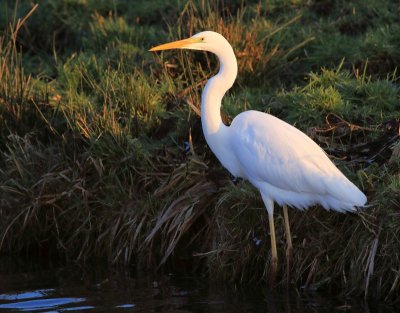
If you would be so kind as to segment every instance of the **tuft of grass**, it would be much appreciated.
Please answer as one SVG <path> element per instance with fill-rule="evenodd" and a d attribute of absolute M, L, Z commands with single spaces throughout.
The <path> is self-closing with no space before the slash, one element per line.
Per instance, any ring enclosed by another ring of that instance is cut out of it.
<path fill-rule="evenodd" d="M 369 77 L 364 75 L 351 74 L 340 66 L 335 70 L 322 69 L 321 73 L 310 73 L 307 84 L 303 87 L 296 87 L 292 90 L 278 93 L 274 101 L 276 101 L 273 106 L 284 112 L 286 119 L 304 129 L 317 124 L 329 113 L 334 113 L 348 120 L 359 121 L 366 121 L 373 120 L 378 124 L 390 119 L 395 118 L 400 107 L 398 103 L 399 93 L 399 89 L 392 78 L 388 78 L 384 80 L 373 80 Z"/>

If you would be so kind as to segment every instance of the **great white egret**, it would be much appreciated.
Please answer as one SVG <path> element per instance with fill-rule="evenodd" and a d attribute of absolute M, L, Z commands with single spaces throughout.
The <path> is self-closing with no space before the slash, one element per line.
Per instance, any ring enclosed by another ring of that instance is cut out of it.
<path fill-rule="evenodd" d="M 217 55 L 220 63 L 220 68 L 218 74 L 209 79 L 202 93 L 201 108 L 201 117 L 203 132 L 208 145 L 225 168 L 234 176 L 246 179 L 259 190 L 268 213 L 271 243 L 271 267 L 272 277 L 276 272 L 278 259 L 277 254 L 273 214 L 275 201 L 283 208 L 287 245 L 286 256 L 289 262 L 292 247 L 287 211 L 287 205 L 300 209 L 304 209 L 312 205 L 319 204 L 326 209 L 340 212 L 353 211 L 365 205 L 367 198 L 353 183 L 349 181 L 331 161 L 325 153 L 317 144 L 301 131 L 289 124 L 269 114 L 252 110 L 243 112 L 234 118 L 230 126 L 226 126 L 222 121 L 220 112 L 221 100 L 226 92 L 233 84 L 237 75 L 237 62 L 233 49 L 227 40 L 220 34 L 210 31 L 203 31 L 189 38 L 153 47 L 150 51 L 157 51 L 177 48 L 208 51 Z"/>

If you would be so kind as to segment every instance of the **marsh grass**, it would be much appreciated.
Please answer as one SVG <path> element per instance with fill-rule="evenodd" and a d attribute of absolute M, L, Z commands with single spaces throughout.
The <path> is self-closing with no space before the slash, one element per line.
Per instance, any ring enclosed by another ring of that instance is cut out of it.
<path fill-rule="evenodd" d="M 399 221 L 400 187 L 398 154 L 392 152 L 398 141 L 399 128 L 398 45 L 398 8 L 390 1 L 331 1 L 317 2 L 303 1 L 229 2 L 187 1 L 155 1 L 133 7 L 129 1 L 71 1 L 67 3 L 53 0 L 34 7 L 24 0 L 14 9 L 8 2 L 1 4 L 0 57 L 0 253 L 55 259 L 65 262 L 99 260 L 114 264 L 133 264 L 147 269 L 196 271 L 209 274 L 210 279 L 241 285 L 264 285 L 268 279 L 270 252 L 267 217 L 259 193 L 246 182 L 232 180 L 210 151 L 203 139 L 199 115 L 200 93 L 208 77 L 217 71 L 216 59 L 208 54 L 179 51 L 153 55 L 146 50 L 154 44 L 187 36 L 204 29 L 219 31 L 232 43 L 237 54 L 239 69 L 238 81 L 223 101 L 223 115 L 227 124 L 240 112 L 252 108 L 274 114 L 303 130 L 324 148 L 343 172 L 368 195 L 369 206 L 358 214 L 337 214 L 314 207 L 305 212 L 289 210 L 294 246 L 293 259 L 288 277 L 285 269 L 283 220 L 278 206 L 275 214 L 280 262 L 278 285 L 283 286 L 288 282 L 298 288 L 369 297 L 390 301 L 396 300 L 400 291 Z"/>

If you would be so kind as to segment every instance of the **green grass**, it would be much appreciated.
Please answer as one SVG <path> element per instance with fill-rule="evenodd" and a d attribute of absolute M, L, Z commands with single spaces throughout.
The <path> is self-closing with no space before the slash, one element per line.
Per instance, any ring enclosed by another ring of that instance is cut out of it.
<path fill-rule="evenodd" d="M 268 280 L 270 253 L 267 217 L 259 193 L 246 182 L 233 182 L 205 144 L 198 115 L 201 91 L 207 79 L 217 71 L 217 59 L 207 53 L 175 51 L 153 54 L 147 50 L 157 44 L 185 37 L 206 29 L 219 31 L 232 43 L 238 59 L 239 77 L 223 102 L 223 115 L 228 124 L 239 112 L 252 108 L 271 113 L 303 130 L 325 149 L 343 172 L 367 194 L 370 206 L 360 214 L 335 214 L 316 207 L 304 212 L 289 210 L 294 244 L 294 258 L 287 278 L 285 261 L 279 264 L 278 284 L 283 287 L 286 280 L 297 287 L 340 294 L 365 296 L 387 301 L 395 301 L 400 293 L 399 215 L 400 195 L 398 139 L 399 87 L 397 68 L 399 61 L 399 8 L 391 1 L 281 1 L 277 0 L 216 2 L 206 1 L 148 1 L 133 4 L 129 1 L 61 1 L 51 0 L 34 7 L 30 1 L 2 2 L 0 8 L 0 254 L 18 254 L 30 257 L 50 257 L 62 262 L 102 260 L 112 264 L 133 264 L 139 267 L 172 270 L 184 267 L 188 272 L 207 273 L 211 279 L 242 285 L 264 285 Z M 281 215 L 277 207 L 276 220 L 279 258 L 284 261 L 285 240 Z"/>

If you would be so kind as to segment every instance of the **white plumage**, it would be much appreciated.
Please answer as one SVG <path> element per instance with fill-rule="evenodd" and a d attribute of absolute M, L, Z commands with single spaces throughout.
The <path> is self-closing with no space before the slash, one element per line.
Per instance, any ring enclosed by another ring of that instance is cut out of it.
<path fill-rule="evenodd" d="M 363 207 L 367 200 L 365 195 L 341 173 L 317 144 L 301 131 L 287 123 L 271 115 L 256 111 L 247 111 L 238 115 L 229 126 L 223 124 L 220 113 L 221 101 L 225 93 L 233 84 L 237 74 L 237 63 L 232 47 L 224 37 L 217 33 L 206 30 L 187 39 L 154 47 L 151 51 L 163 50 L 176 48 L 185 49 L 204 50 L 216 54 L 220 63 L 220 69 L 217 75 L 208 80 L 202 95 L 201 115 L 203 131 L 208 145 L 225 168 L 229 170 L 232 175 L 246 179 L 252 183 L 260 192 L 268 212 L 270 225 L 272 256 L 272 270 L 276 272 L 277 257 L 273 217 L 274 201 L 286 209 L 286 205 L 302 209 L 319 203 L 326 209 L 330 209 L 340 212 L 355 211 L 357 207 Z M 291 249 L 290 229 L 285 212 L 286 235 L 289 242 L 287 249 Z"/>
<path fill-rule="evenodd" d="M 230 144 L 241 170 L 241 176 L 247 179 L 260 190 L 264 197 L 276 202 L 281 206 L 285 204 L 302 209 L 314 204 L 321 204 L 324 208 L 339 211 L 354 211 L 355 206 L 362 206 L 366 201 L 365 195 L 344 176 L 329 159 L 325 153 L 318 145 L 302 132 L 283 121 L 271 115 L 255 111 L 247 111 L 237 116 L 230 127 L 232 134 Z"/>

